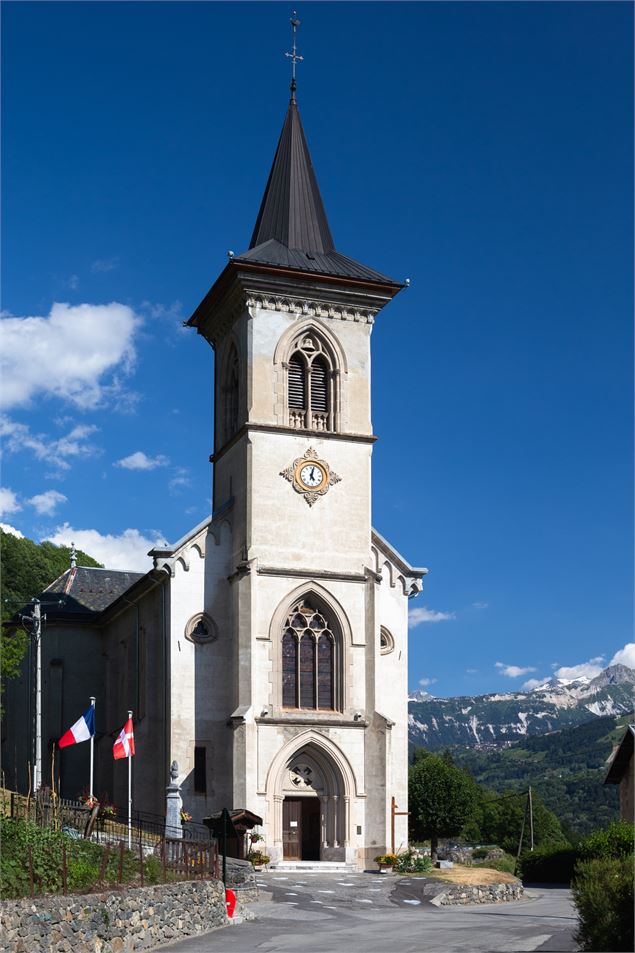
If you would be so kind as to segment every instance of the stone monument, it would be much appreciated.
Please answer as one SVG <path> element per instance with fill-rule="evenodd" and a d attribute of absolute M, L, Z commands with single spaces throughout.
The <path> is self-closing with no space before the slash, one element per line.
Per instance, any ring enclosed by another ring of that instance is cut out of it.
<path fill-rule="evenodd" d="M 178 765 L 176 761 L 173 761 L 170 767 L 170 783 L 166 787 L 166 805 L 165 838 L 180 839 L 183 837 L 183 832 L 181 816 L 182 800 L 180 792 L 181 788 L 177 781 L 178 775 Z"/>

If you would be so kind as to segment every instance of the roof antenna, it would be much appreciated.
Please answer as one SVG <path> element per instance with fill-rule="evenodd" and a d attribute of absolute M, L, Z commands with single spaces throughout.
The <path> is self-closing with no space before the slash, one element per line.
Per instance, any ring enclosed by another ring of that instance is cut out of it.
<path fill-rule="evenodd" d="M 76 568 L 77 564 L 77 554 L 74 542 L 71 542 L 70 559 L 70 568 Z"/>
<path fill-rule="evenodd" d="M 284 55 L 292 60 L 292 75 L 290 87 L 291 93 L 291 102 L 296 103 L 295 93 L 296 91 L 296 62 L 303 62 L 303 56 L 297 54 L 296 37 L 297 28 L 300 24 L 296 11 L 293 11 L 290 21 L 292 28 L 292 34 L 293 44 L 291 53 L 287 52 Z"/>

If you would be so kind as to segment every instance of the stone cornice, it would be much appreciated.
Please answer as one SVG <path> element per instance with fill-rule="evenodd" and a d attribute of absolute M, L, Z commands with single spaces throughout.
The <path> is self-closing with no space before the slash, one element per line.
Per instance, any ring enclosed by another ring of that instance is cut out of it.
<path fill-rule="evenodd" d="M 327 319 L 355 321 L 362 323 L 373 324 L 379 308 L 353 307 L 340 303 L 286 295 L 264 294 L 248 294 L 246 300 L 247 307 L 251 309 L 260 309 L 294 314 L 299 317 L 303 316 Z"/>
<path fill-rule="evenodd" d="M 218 345 L 238 317 L 248 309 L 253 313 L 259 309 L 263 309 L 333 320 L 345 320 L 372 325 L 377 314 L 392 298 L 398 287 L 335 278 L 315 274 L 289 273 L 275 269 L 252 268 L 240 263 L 230 262 L 185 326 L 195 326 L 214 348 Z"/>
<path fill-rule="evenodd" d="M 290 426 L 274 424 L 246 423 L 238 430 L 234 436 L 215 453 L 209 456 L 209 462 L 216 463 L 228 451 L 239 442 L 242 437 L 251 432 L 276 433 L 302 437 L 308 439 L 329 439 L 359 443 L 373 444 L 379 438 L 371 434 L 344 433 L 325 431 L 317 432 L 313 430 L 295 428 Z"/>
<path fill-rule="evenodd" d="M 341 716 L 331 716 L 316 710 L 309 714 L 296 715 L 292 714 L 270 715 L 255 717 L 255 723 L 259 726 L 272 725 L 290 727 L 318 727 L 325 728 L 330 727 L 364 729 L 369 728 L 369 722 L 364 719 L 355 720 Z"/>
<path fill-rule="evenodd" d="M 257 570 L 258 575 L 290 577 L 294 577 L 310 579 L 324 579 L 351 582 L 358 582 L 365 583 L 368 578 L 368 573 L 341 572 L 326 570 L 321 570 L 298 568 L 284 567 L 262 566 L 258 565 Z"/>

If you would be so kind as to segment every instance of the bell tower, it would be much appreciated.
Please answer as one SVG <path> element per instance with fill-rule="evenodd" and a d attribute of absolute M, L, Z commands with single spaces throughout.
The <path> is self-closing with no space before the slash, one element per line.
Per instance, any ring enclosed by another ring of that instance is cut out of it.
<path fill-rule="evenodd" d="M 330 228 L 296 102 L 295 20 L 293 37 L 291 96 L 248 249 L 233 255 L 188 322 L 215 350 L 215 384 L 213 512 L 209 533 L 216 541 L 206 547 L 205 591 L 223 645 L 222 687 L 216 696 L 217 736 L 215 761 L 219 774 L 230 776 L 233 806 L 247 806 L 263 815 L 268 854 L 278 860 L 305 850 L 297 836 L 298 825 L 313 829 L 310 851 L 324 860 L 364 860 L 388 843 L 390 794 L 403 806 L 407 800 L 407 599 L 420 590 L 423 570 L 412 569 L 371 527 L 371 457 L 374 440 L 371 413 L 371 333 L 376 316 L 404 285 L 338 251 Z M 225 550 L 216 545 L 226 523 L 230 528 Z"/>
<path fill-rule="evenodd" d="M 326 565 L 359 570 L 367 555 L 370 536 L 370 454 L 373 441 L 370 400 L 370 337 L 375 316 L 403 285 L 340 253 L 335 247 L 302 125 L 294 86 L 248 250 L 232 258 L 189 321 L 215 349 L 214 511 L 232 501 L 236 516 L 234 542 L 236 559 L 256 558 L 269 564 L 313 567 L 316 558 Z M 308 471 L 296 463 L 312 450 L 318 464 Z"/>

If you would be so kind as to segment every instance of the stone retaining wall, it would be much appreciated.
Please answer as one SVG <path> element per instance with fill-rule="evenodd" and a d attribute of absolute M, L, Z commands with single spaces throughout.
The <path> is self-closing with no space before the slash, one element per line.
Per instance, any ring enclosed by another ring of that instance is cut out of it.
<path fill-rule="evenodd" d="M 438 906 L 443 905 L 490 904 L 521 899 L 524 892 L 523 884 L 518 883 L 500 883 L 485 885 L 477 885 L 455 884 L 451 885 L 437 894 L 431 902 Z"/>
<path fill-rule="evenodd" d="M 223 884 L 213 880 L 208 881 L 185 882 L 94 894 L 65 896 L 53 895 L 18 900 L 2 901 L 0 905 L 0 953 L 129 953 L 205 932 L 228 923 Z"/>

